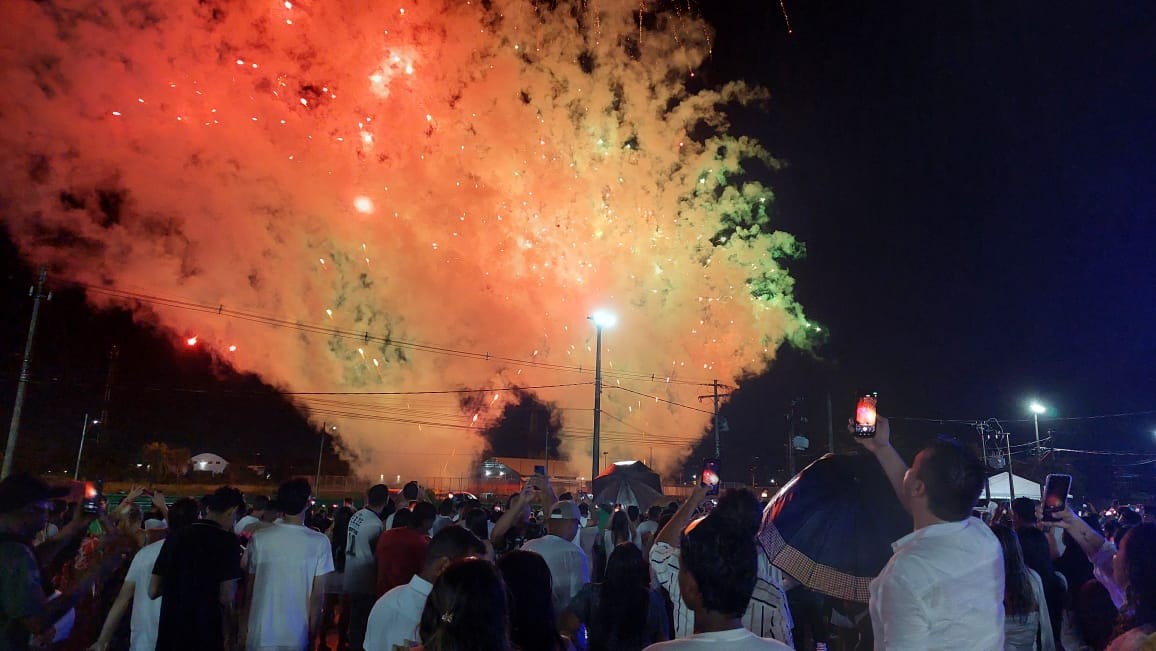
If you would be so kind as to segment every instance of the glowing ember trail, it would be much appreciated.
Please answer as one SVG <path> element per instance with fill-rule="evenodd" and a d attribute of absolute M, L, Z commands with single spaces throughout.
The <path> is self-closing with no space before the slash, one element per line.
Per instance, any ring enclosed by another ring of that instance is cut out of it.
<path fill-rule="evenodd" d="M 96 306 L 119 302 L 182 339 L 223 353 L 227 362 L 290 392 L 377 392 L 487 390 L 463 401 L 461 394 L 298 396 L 298 403 L 318 421 L 339 422 L 342 441 L 367 476 L 460 475 L 482 445 L 476 433 L 501 412 L 512 384 L 537 388 L 541 397 L 567 408 L 563 439 L 576 468 L 589 467 L 594 329 L 586 317 L 596 308 L 613 309 L 619 322 L 605 333 L 604 449 L 614 458 L 655 455 L 662 466 L 687 452 L 710 415 L 670 403 L 698 407 L 696 382 L 760 371 L 785 337 L 801 341 L 812 331 L 792 297 L 792 280 L 777 262 L 801 253 L 801 245 L 767 221 L 771 190 L 740 175 L 777 163 L 757 142 L 727 133 L 726 104 L 765 100 L 766 92 L 739 84 L 693 93 L 686 86 L 710 50 L 710 30 L 687 11 L 654 13 L 634 0 L 531 2 L 526 0 L 333 2 L 186 0 L 8 0 L 0 5 L 1 203 L 5 224 L 29 261 L 48 264 L 56 278 L 218 307 L 203 311 L 89 291 Z M 240 318 L 237 312 L 281 320 Z"/>

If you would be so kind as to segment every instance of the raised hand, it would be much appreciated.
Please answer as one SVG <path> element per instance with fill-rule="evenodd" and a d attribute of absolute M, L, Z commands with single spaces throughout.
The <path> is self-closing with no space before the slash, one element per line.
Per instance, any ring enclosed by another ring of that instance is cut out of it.
<path fill-rule="evenodd" d="M 872 452 L 876 452 L 890 446 L 890 433 L 889 420 L 882 416 L 877 416 L 876 423 L 875 437 L 864 437 L 856 436 L 854 430 L 854 423 L 852 419 L 848 419 L 848 431 L 859 445 Z"/>

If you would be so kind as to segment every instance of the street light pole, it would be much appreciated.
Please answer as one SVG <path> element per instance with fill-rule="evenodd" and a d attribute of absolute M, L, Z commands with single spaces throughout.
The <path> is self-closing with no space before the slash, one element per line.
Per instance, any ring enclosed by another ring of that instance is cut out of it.
<path fill-rule="evenodd" d="M 82 428 L 82 435 L 80 441 L 73 479 L 77 480 L 78 478 L 86 435 L 87 428 L 90 423 L 89 418 L 89 414 L 85 412 Z M 91 424 L 99 424 L 100 420 L 94 420 Z"/>
<path fill-rule="evenodd" d="M 593 436 L 592 451 L 592 463 L 591 486 L 594 480 L 600 473 L 598 460 L 600 452 L 600 426 L 602 382 L 601 367 L 603 327 L 612 326 L 616 323 L 616 316 L 607 312 L 599 311 L 587 318 L 595 323 L 596 329 L 596 350 Z"/>
<path fill-rule="evenodd" d="M 1035 434 L 1035 444 L 1036 470 L 1038 471 L 1040 467 L 1042 459 L 1041 454 L 1041 446 L 1039 433 L 1038 418 L 1039 415 L 1046 412 L 1046 408 L 1038 402 L 1032 402 L 1029 407 L 1033 414 L 1033 418 Z"/>

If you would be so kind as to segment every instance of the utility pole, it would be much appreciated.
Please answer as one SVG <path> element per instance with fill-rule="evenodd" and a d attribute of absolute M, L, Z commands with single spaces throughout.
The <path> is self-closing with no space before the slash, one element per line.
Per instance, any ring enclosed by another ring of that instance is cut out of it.
<path fill-rule="evenodd" d="M 788 425 L 787 446 L 789 476 L 793 478 L 796 473 L 795 453 L 794 440 L 796 437 L 796 423 L 800 421 L 800 417 L 799 412 L 803 404 L 804 399 L 800 397 L 791 400 L 790 409 L 786 417 Z"/>
<path fill-rule="evenodd" d="M 38 280 L 35 289 L 33 308 L 25 346 L 21 370 L 19 377 L 16 395 L 2 467 L 0 467 L 0 479 L 7 477 L 12 471 L 18 436 L 20 422 L 25 395 L 30 378 L 30 366 L 33 344 L 38 320 L 41 301 L 45 297 L 44 288 L 46 277 L 46 268 L 42 266 L 39 271 Z"/>
<path fill-rule="evenodd" d="M 721 458 L 720 426 L 719 409 L 719 402 L 721 398 L 729 396 L 730 392 L 719 394 L 720 388 L 729 389 L 730 387 L 720 384 L 716 378 L 710 386 L 712 387 L 712 394 L 698 396 L 699 400 L 711 399 L 713 402 L 712 419 L 713 423 L 713 432 L 715 440 L 715 458 Z"/>
<path fill-rule="evenodd" d="M 315 497 L 319 498 L 319 485 L 324 447 L 326 440 L 326 436 L 328 432 L 328 426 L 326 422 L 323 422 L 323 426 L 321 432 L 318 459 L 317 468 L 314 486 L 314 493 Z"/>

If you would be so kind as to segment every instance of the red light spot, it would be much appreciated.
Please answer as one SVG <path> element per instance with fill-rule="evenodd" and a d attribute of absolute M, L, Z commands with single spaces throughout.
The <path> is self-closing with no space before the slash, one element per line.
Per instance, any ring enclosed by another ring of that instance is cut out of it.
<path fill-rule="evenodd" d="M 189 346 L 195 346 L 198 342 L 198 337 L 194 336 L 187 339 L 186 340 L 186 344 Z"/>

